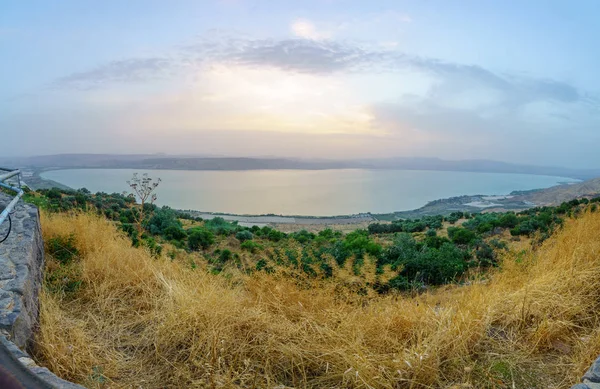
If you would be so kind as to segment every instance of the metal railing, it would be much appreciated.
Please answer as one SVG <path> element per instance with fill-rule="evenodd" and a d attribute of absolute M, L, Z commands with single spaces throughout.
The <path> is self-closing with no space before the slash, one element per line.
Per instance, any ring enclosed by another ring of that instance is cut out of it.
<path fill-rule="evenodd" d="M 3 188 L 8 189 L 16 193 L 10 202 L 0 214 L 0 226 L 8 218 L 10 223 L 13 224 L 10 220 L 10 214 L 24 193 L 23 189 L 21 187 L 21 171 L 17 169 L 12 169 L 8 168 L 0 167 L 0 187 Z M 17 180 L 16 185 L 8 182 L 11 178 Z M 0 240 L 0 243 L 6 239 L 10 233 L 10 225 L 8 232 L 3 240 Z"/>

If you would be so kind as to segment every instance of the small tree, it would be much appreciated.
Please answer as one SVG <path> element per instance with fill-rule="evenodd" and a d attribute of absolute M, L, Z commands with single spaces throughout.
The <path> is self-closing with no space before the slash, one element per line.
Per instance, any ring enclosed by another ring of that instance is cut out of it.
<path fill-rule="evenodd" d="M 194 229 L 189 232 L 188 239 L 188 245 L 189 249 L 193 251 L 197 251 L 201 248 L 205 250 L 209 247 L 214 243 L 214 236 L 212 232 L 204 228 L 200 229 Z"/>
<path fill-rule="evenodd" d="M 127 181 L 127 183 L 130 187 L 132 191 L 129 195 L 137 200 L 140 204 L 138 213 L 133 212 L 137 231 L 140 237 L 142 236 L 145 207 L 146 204 L 153 204 L 157 197 L 156 193 L 154 191 L 161 181 L 160 177 L 154 180 L 145 173 L 140 177 L 138 173 L 134 173 L 132 179 Z"/>

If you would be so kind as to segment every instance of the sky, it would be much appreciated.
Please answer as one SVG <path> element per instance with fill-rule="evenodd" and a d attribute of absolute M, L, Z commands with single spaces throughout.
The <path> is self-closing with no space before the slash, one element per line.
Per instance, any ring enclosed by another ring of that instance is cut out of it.
<path fill-rule="evenodd" d="M 597 46 L 600 39 L 599 0 L 550 1 L 412 0 L 311 0 L 295 1 L 239 0 L 149 0 L 59 1 L 0 0 L 0 129 L 6 157 L 68 153 L 160 153 L 189 155 L 256 156 L 319 158 L 437 157 L 447 159 L 491 159 L 510 162 L 583 168 L 600 168 L 600 51 Z"/>

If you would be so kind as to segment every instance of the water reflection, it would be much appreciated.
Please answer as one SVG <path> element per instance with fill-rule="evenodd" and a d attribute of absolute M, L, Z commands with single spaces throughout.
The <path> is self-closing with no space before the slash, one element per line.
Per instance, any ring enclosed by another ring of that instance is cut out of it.
<path fill-rule="evenodd" d="M 340 215 L 366 212 L 381 213 L 414 209 L 422 206 L 431 200 L 467 194 L 507 194 L 512 191 L 548 187 L 564 181 L 577 181 L 567 178 L 518 174 L 505 174 L 427 171 L 349 169 L 343 170 L 267 170 L 245 171 L 186 171 L 164 170 L 98 169 L 71 169 L 46 172 L 42 176 L 75 188 L 85 187 L 92 191 L 121 192 L 128 190 L 126 182 L 134 172 L 147 173 L 152 177 L 160 177 L 162 182 L 158 189 L 159 203 L 176 208 L 243 214 L 324 215 Z"/>

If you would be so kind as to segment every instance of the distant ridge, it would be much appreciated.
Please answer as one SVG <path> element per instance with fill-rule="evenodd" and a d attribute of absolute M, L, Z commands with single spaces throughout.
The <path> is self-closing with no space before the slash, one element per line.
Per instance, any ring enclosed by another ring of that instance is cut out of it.
<path fill-rule="evenodd" d="M 559 176 L 585 180 L 600 176 L 600 169 L 576 169 L 514 164 L 505 162 L 486 160 L 444 160 L 437 158 L 396 158 L 339 160 L 250 157 L 190 156 L 182 156 L 158 154 L 130 154 L 126 155 L 110 154 L 60 154 L 54 155 L 14 158 L 1 158 L 0 163 L 7 165 L 46 169 L 55 168 L 121 168 L 144 169 L 201 170 L 248 170 L 271 169 L 303 169 L 310 170 L 355 168 L 452 171 L 499 173 L 512 173 Z"/>

